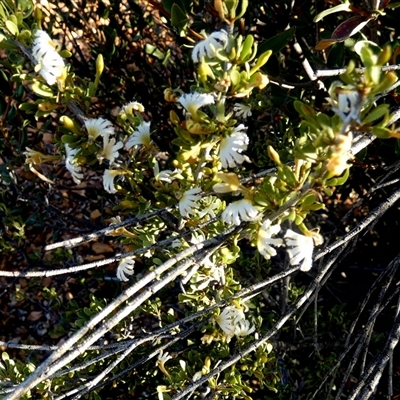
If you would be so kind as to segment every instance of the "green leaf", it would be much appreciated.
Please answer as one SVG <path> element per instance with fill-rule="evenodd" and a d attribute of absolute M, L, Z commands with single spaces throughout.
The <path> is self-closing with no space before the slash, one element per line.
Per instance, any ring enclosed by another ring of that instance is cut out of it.
<path fill-rule="evenodd" d="M 17 5 L 18 3 L 18 9 L 23 12 L 23 17 L 24 19 L 30 16 L 32 13 L 34 9 L 34 6 L 32 1 L 30 0 L 18 0 Z"/>
<path fill-rule="evenodd" d="M 375 136 L 381 139 L 385 139 L 390 138 L 391 134 L 391 130 L 387 128 L 379 127 L 379 126 L 377 127 L 373 127 L 372 132 Z"/>
<path fill-rule="evenodd" d="M 387 104 L 382 104 L 372 110 L 362 121 L 362 124 L 367 124 L 377 120 L 378 119 L 382 117 L 386 114 L 388 113 L 389 105 Z"/>
<path fill-rule="evenodd" d="M 63 51 L 62 49 L 59 53 L 60 56 L 64 58 L 70 58 L 72 55 L 73 54 L 69 51 L 65 49 Z"/>
<path fill-rule="evenodd" d="M 79 136 L 67 135 L 64 134 L 61 138 L 62 143 L 71 144 L 78 142 L 81 138 Z"/>
<path fill-rule="evenodd" d="M 295 33 L 295 27 L 293 27 L 267 40 L 260 45 L 258 49 L 258 54 L 261 54 L 268 50 L 272 50 L 272 53 L 275 53 L 281 50 L 293 37 Z"/>
<path fill-rule="evenodd" d="M 162 4 L 167 12 L 168 11 L 171 15 L 172 11 L 172 8 L 174 4 L 178 5 L 182 10 L 190 11 L 192 7 L 193 3 L 192 0 L 188 6 L 186 6 L 187 1 L 186 3 L 184 0 L 163 0 L 162 3 Z"/>
<path fill-rule="evenodd" d="M 387 8 L 394 9 L 400 7 L 400 2 L 394 2 L 396 3 L 392 3 L 387 6 Z"/>
<path fill-rule="evenodd" d="M 242 0 L 240 9 L 239 14 L 236 15 L 235 20 L 237 20 L 241 18 L 245 13 L 247 10 L 248 4 L 249 6 L 249 1 L 247 0 Z"/>
<path fill-rule="evenodd" d="M 31 87 L 34 92 L 38 95 L 42 97 L 52 97 L 54 96 L 53 92 L 48 86 L 41 82 L 37 81 L 33 83 Z"/>
<path fill-rule="evenodd" d="M 243 44 L 242 47 L 239 58 L 241 62 L 247 61 L 248 56 L 251 54 L 252 47 L 254 42 L 254 38 L 252 35 L 248 35 L 245 39 Z"/>
<path fill-rule="evenodd" d="M 342 177 L 336 178 L 336 186 L 339 186 L 344 184 L 347 180 L 349 176 L 350 172 L 350 168 L 347 168 L 345 172 Z"/>
<path fill-rule="evenodd" d="M 6 11 L 2 4 L 0 2 L 0 16 L 2 20 L 4 20 L 8 19 L 8 13 L 6 13 Z"/>
<path fill-rule="evenodd" d="M 163 53 L 156 47 L 148 43 L 148 44 L 145 45 L 145 51 L 146 53 L 155 57 L 161 60 L 163 60 L 165 56 L 165 54 Z"/>
<path fill-rule="evenodd" d="M 18 108 L 23 111 L 37 110 L 38 107 L 37 104 L 33 103 L 21 103 Z"/>
<path fill-rule="evenodd" d="M 180 7 L 176 3 L 172 5 L 171 12 L 171 24 L 178 29 L 180 35 L 183 36 L 185 35 L 185 31 L 187 27 L 189 21 L 189 17 L 187 13 L 183 11 L 181 7 Z"/>
<path fill-rule="evenodd" d="M 6 39 L 8 38 L 4 35 L 0 33 L 0 49 L 5 49 L 12 50 L 17 48 L 17 47 L 14 42 L 10 39 Z"/>
<path fill-rule="evenodd" d="M 337 6 L 325 10 L 317 15 L 313 20 L 314 23 L 319 21 L 324 18 L 324 17 L 333 13 L 344 11 L 351 11 L 350 6 L 350 5 L 347 1 L 346 3 L 337 5 Z"/>
<path fill-rule="evenodd" d="M 174 1 L 172 0 L 162 0 L 162 4 L 165 10 L 169 13 L 171 13 L 172 6 L 174 3 Z"/>
<path fill-rule="evenodd" d="M 19 30 L 16 24 L 10 20 L 8 20 L 4 22 L 9 32 L 14 36 L 18 36 L 19 32 Z"/>

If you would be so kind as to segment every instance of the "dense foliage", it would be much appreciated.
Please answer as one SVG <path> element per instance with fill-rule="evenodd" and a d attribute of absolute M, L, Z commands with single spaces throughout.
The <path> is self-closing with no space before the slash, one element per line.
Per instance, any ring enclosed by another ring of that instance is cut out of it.
<path fill-rule="evenodd" d="M 400 333 L 397 238 L 399 185 L 398 74 L 397 4 L 388 0 L 353 3 L 346 1 L 305 1 L 249 2 L 244 0 L 83 2 L 33 2 L 29 0 L 6 0 L 0 4 L 0 112 L 1 118 L 0 191 L 1 235 L 0 240 L 3 326 L 0 386 L 2 399 L 48 398 L 61 399 L 95 398 L 222 399 L 363 399 L 392 397 L 400 391 L 395 353 Z"/>

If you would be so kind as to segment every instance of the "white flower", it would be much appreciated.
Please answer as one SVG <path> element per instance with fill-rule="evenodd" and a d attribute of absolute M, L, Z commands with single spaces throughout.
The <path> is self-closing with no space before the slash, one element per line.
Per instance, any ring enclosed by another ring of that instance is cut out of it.
<path fill-rule="evenodd" d="M 219 193 L 223 193 L 238 192 L 238 191 L 241 187 L 241 185 L 238 176 L 234 173 L 230 173 L 218 172 L 216 176 L 218 178 L 222 180 L 222 182 L 220 183 L 215 184 L 213 187 L 214 192 Z"/>
<path fill-rule="evenodd" d="M 124 172 L 125 171 L 113 169 L 115 170 L 106 169 L 104 172 L 103 179 L 103 185 L 105 190 L 109 193 L 116 193 L 117 191 L 114 184 L 114 179 L 115 177 L 124 173 Z"/>
<path fill-rule="evenodd" d="M 41 30 L 36 30 L 34 36 L 34 40 L 32 50 L 32 54 L 36 61 L 39 63 L 44 55 L 47 53 L 56 52 L 56 45 L 50 37 L 45 31 Z"/>
<path fill-rule="evenodd" d="M 247 160 L 247 157 L 239 153 L 248 149 L 249 139 L 246 133 L 243 131 L 247 129 L 242 123 L 237 128 L 235 128 L 234 133 L 230 136 L 221 140 L 220 147 L 220 158 L 223 168 L 227 168 L 229 167 L 233 168 Z"/>
<path fill-rule="evenodd" d="M 202 190 L 198 187 L 185 191 L 180 201 L 179 202 L 179 210 L 182 217 L 187 217 L 191 214 L 193 214 L 193 208 L 197 208 L 200 206 L 195 202 L 201 199 L 201 195 L 200 194 Z"/>
<path fill-rule="evenodd" d="M 56 83 L 58 78 L 62 76 L 64 71 L 65 65 L 64 61 L 56 50 L 56 45 L 45 31 L 41 30 L 37 30 L 34 36 L 34 40 L 32 50 L 32 54 L 39 65 L 35 68 L 50 86 Z"/>
<path fill-rule="evenodd" d="M 277 254 L 276 250 L 271 246 L 279 247 L 283 244 L 283 240 L 278 238 L 274 239 L 271 237 L 275 235 L 280 231 L 281 227 L 277 224 L 275 225 L 271 225 L 271 221 L 267 219 L 262 225 L 258 233 L 257 242 L 257 247 L 260 254 L 264 256 L 267 260 L 276 255 Z"/>
<path fill-rule="evenodd" d="M 122 107 L 120 114 L 124 114 L 122 113 L 129 114 L 134 114 L 134 110 L 141 112 L 144 112 L 144 107 L 141 103 L 134 101 L 132 101 Z"/>
<path fill-rule="evenodd" d="M 223 212 L 221 216 L 222 219 L 225 223 L 230 224 L 240 225 L 242 221 L 251 221 L 255 220 L 258 216 L 258 211 L 247 199 L 243 199 L 229 204 Z"/>
<path fill-rule="evenodd" d="M 336 114 L 340 116 L 344 123 L 348 123 L 352 120 L 361 123 L 359 115 L 361 110 L 362 102 L 362 98 L 359 92 L 355 89 L 347 89 L 343 88 L 337 95 L 337 107 L 332 107 L 332 109 Z"/>
<path fill-rule="evenodd" d="M 232 337 L 235 333 L 236 326 L 240 321 L 245 320 L 245 316 L 243 310 L 240 310 L 234 306 L 228 306 L 224 308 L 221 314 L 214 318 L 214 319 L 223 331 L 228 337 Z"/>
<path fill-rule="evenodd" d="M 243 104 L 239 103 L 235 103 L 234 106 L 233 110 L 235 114 L 236 117 L 241 117 L 246 118 L 252 115 L 251 108 L 250 106 Z"/>
<path fill-rule="evenodd" d="M 161 362 L 164 365 L 168 360 L 172 359 L 168 352 L 163 353 L 162 351 L 158 356 L 158 358 L 156 364 L 158 366 L 159 366 Z"/>
<path fill-rule="evenodd" d="M 234 332 L 234 334 L 238 337 L 244 337 L 249 335 L 255 331 L 255 327 L 250 325 L 250 322 L 247 320 L 240 320 L 235 327 Z"/>
<path fill-rule="evenodd" d="M 65 64 L 62 58 L 55 50 L 51 52 L 46 52 L 39 62 L 40 68 L 39 72 L 41 76 L 45 79 L 48 85 L 52 85 L 56 83 L 58 78 L 59 78 L 63 75 Z"/>
<path fill-rule="evenodd" d="M 312 267 L 312 261 L 313 251 L 314 245 L 312 237 L 310 237 L 300 234 L 288 229 L 284 237 L 287 246 L 292 248 L 287 250 L 290 258 L 290 265 L 298 265 L 302 261 L 303 261 L 301 265 L 300 270 L 305 271 L 309 271 Z"/>
<path fill-rule="evenodd" d="M 74 159 L 76 155 L 78 150 L 77 149 L 73 149 L 67 144 L 65 144 L 66 156 L 66 167 L 71 174 L 71 175 L 73 179 L 76 184 L 80 184 L 83 177 L 80 167 L 75 164 Z"/>
<path fill-rule="evenodd" d="M 38 151 L 36 151 L 28 147 L 26 147 L 26 151 L 22 154 L 26 157 L 26 161 L 24 161 L 28 164 L 37 164 L 39 165 L 43 163 L 47 157 L 42 153 Z"/>
<path fill-rule="evenodd" d="M 193 49 L 192 54 L 192 58 L 194 63 L 200 62 L 203 57 L 206 56 L 212 59 L 216 55 L 217 51 L 226 47 L 228 40 L 228 35 L 226 31 L 222 30 L 211 34 L 203 40 L 198 43 Z"/>
<path fill-rule="evenodd" d="M 120 142 L 116 143 L 116 139 L 114 138 L 110 139 L 108 135 L 103 138 L 103 149 L 101 153 L 97 155 L 97 159 L 98 158 L 100 163 L 102 163 L 103 159 L 105 159 L 109 160 L 110 164 L 111 165 L 118 156 L 119 155 L 118 150 L 122 148 L 124 143 Z"/>
<path fill-rule="evenodd" d="M 197 113 L 198 109 L 206 105 L 214 104 L 214 99 L 213 95 L 204 93 L 195 92 L 191 93 L 185 94 L 179 97 L 178 101 L 187 111 L 191 116 Z"/>
<path fill-rule="evenodd" d="M 85 126 L 88 132 L 89 138 L 89 142 L 91 143 L 96 140 L 96 138 L 100 136 L 104 138 L 114 134 L 115 132 L 111 122 L 103 118 L 98 118 L 94 119 L 89 119 L 84 122 Z"/>
<path fill-rule="evenodd" d="M 182 170 L 178 169 L 173 170 L 175 171 L 169 170 L 165 170 L 158 173 L 155 178 L 157 180 L 165 182 L 170 183 L 175 179 L 180 179 L 184 178 L 180 175 L 182 172 Z"/>
<path fill-rule="evenodd" d="M 352 145 L 353 135 L 351 131 L 346 134 L 336 133 L 334 140 L 334 144 L 330 147 L 331 151 L 330 152 L 331 154 L 329 158 L 326 163 L 326 170 L 330 172 L 331 176 L 340 176 L 343 172 L 343 171 L 349 167 L 349 164 L 347 162 L 351 156 L 350 152 Z"/>
<path fill-rule="evenodd" d="M 129 279 L 126 275 L 134 275 L 134 270 L 133 272 L 135 261 L 131 258 L 124 258 L 119 264 L 116 275 L 119 280 L 124 281 L 129 281 Z"/>
<path fill-rule="evenodd" d="M 126 143 L 125 144 L 126 149 L 128 150 L 134 146 L 137 145 L 143 145 L 147 147 L 149 147 L 151 141 L 150 134 L 150 122 L 143 122 L 137 126 L 136 129 L 128 139 Z"/>

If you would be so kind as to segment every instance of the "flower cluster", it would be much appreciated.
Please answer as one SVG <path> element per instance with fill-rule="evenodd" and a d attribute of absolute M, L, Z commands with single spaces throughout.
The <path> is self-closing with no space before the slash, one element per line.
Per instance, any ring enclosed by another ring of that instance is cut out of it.
<path fill-rule="evenodd" d="M 56 50 L 56 45 L 45 31 L 41 30 L 36 30 L 32 49 L 32 54 L 38 64 L 38 71 L 48 84 L 51 85 L 55 84 L 57 81 L 61 81 L 65 70 L 65 64 L 62 58 Z"/>
<path fill-rule="evenodd" d="M 250 322 L 247 320 L 243 311 L 234 306 L 226 306 L 219 316 L 214 317 L 215 322 L 216 322 L 224 333 L 228 342 L 233 336 L 242 337 L 248 336 L 255 331 L 255 327 L 250 325 Z"/>
<path fill-rule="evenodd" d="M 223 212 L 221 217 L 224 222 L 228 224 L 232 224 L 239 225 L 244 221 L 254 221 L 258 216 L 258 211 L 250 201 L 246 199 L 243 199 L 229 204 Z"/>
<path fill-rule="evenodd" d="M 188 93 L 183 95 L 178 98 L 178 102 L 185 108 L 187 117 L 195 117 L 199 108 L 207 105 L 214 104 L 214 97 L 212 94 L 208 94 L 196 92 L 192 93 Z"/>
<path fill-rule="evenodd" d="M 289 229 L 285 232 L 284 240 L 279 238 L 272 238 L 279 233 L 281 228 L 278 224 L 272 225 L 271 221 L 266 219 L 258 231 L 257 240 L 257 247 L 260 253 L 268 260 L 277 254 L 276 249 L 284 244 L 286 245 L 289 258 L 290 265 L 297 265 L 301 263 L 300 268 L 301 271 L 309 271 L 312 267 L 312 263 L 314 244 L 313 237 L 299 234 Z"/>
<path fill-rule="evenodd" d="M 150 146 L 151 139 L 150 136 L 150 122 L 143 122 L 137 126 L 136 129 L 128 139 L 126 143 L 125 144 L 126 149 L 128 150 L 134 146 L 137 146 L 142 145 L 148 147 Z"/>
<path fill-rule="evenodd" d="M 245 161 L 249 161 L 247 157 L 241 154 L 241 153 L 247 149 L 249 143 L 249 139 L 245 131 L 248 129 L 242 123 L 238 127 L 234 128 L 232 135 L 229 136 L 221 140 L 220 147 L 220 158 L 223 168 L 233 168 L 241 164 Z"/>
<path fill-rule="evenodd" d="M 226 31 L 223 30 L 212 33 L 203 40 L 198 43 L 193 49 L 192 54 L 192 59 L 195 64 L 201 61 L 203 57 L 207 56 L 209 58 L 213 58 L 220 49 L 224 49 L 228 42 L 228 35 Z"/>
<path fill-rule="evenodd" d="M 182 197 L 179 202 L 179 210 L 182 217 L 189 217 L 194 211 L 194 209 L 199 207 L 200 206 L 196 203 L 201 199 L 201 188 L 197 187 L 192 189 L 191 189 L 184 192 Z"/>

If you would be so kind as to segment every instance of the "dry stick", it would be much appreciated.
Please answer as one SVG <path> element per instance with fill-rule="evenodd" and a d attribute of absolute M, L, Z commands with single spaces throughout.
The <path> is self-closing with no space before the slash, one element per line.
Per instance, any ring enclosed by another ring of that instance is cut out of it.
<path fill-rule="evenodd" d="M 367 324 L 362 328 L 362 332 L 357 336 L 357 340 L 359 343 L 352 357 L 348 366 L 345 374 L 342 378 L 342 384 L 337 393 L 336 400 L 339 399 L 344 389 L 344 385 L 348 380 L 350 376 L 351 372 L 355 365 L 357 361 L 359 355 L 364 347 L 369 345 L 365 342 L 367 342 L 369 333 L 372 328 L 372 326 L 375 322 L 377 317 L 384 311 L 392 300 L 398 295 L 400 291 L 400 287 L 397 287 L 394 292 L 394 293 L 389 296 L 383 304 L 380 304 L 378 308 L 376 308 L 374 312 L 370 314 Z"/>
<path fill-rule="evenodd" d="M 368 320 L 363 329 L 363 333 L 361 337 L 358 345 L 351 359 L 351 360 L 342 380 L 342 384 L 339 388 L 335 399 L 339 399 L 343 391 L 352 371 L 356 364 L 360 354 L 363 348 L 367 349 L 368 347 L 370 337 L 377 317 L 383 309 L 382 305 L 383 299 L 394 277 L 400 262 L 400 253 L 389 263 L 387 270 L 382 273 L 373 286 L 381 286 L 381 289 L 378 297 L 373 306 Z M 365 308 L 370 296 L 368 296 L 361 305 L 361 309 L 358 314 L 360 316 L 363 309 Z M 348 337 L 349 338 L 353 331 L 358 318 L 356 318 L 351 327 Z M 381 285 L 380 281 L 388 274 L 386 281 Z M 346 345 L 350 342 L 347 338 Z"/>
<path fill-rule="evenodd" d="M 385 271 L 380 275 L 384 274 L 388 276 L 386 280 L 381 286 L 381 291 L 378 297 L 374 304 L 381 304 L 386 293 L 387 293 L 388 289 L 394 278 L 400 262 L 400 253 L 398 257 L 393 260 Z M 364 352 L 362 359 L 360 370 L 362 375 L 364 372 L 365 366 L 368 353 L 368 346 L 373 332 L 373 328 L 374 324 L 371 322 L 371 329 L 369 329 L 368 337 L 366 339 L 366 344 Z M 389 271 L 386 273 L 387 269 Z"/>
<path fill-rule="evenodd" d="M 400 197 L 400 189 L 398 189 L 389 197 L 377 207 L 358 225 L 348 233 L 343 236 L 343 237 L 332 244 L 326 247 L 322 250 L 315 256 L 314 260 L 317 260 L 324 256 L 351 239 L 357 235 L 363 230 L 370 224 L 374 222 L 384 214 Z"/>
<path fill-rule="evenodd" d="M 188 256 L 190 256 L 195 252 L 204 248 L 218 245 L 233 234 L 239 231 L 238 227 L 228 229 L 223 233 L 213 238 L 194 245 L 168 260 L 147 275 L 138 282 L 125 290 L 121 295 L 95 316 L 83 327 L 70 338 L 56 351 L 51 355 L 22 383 L 17 387 L 14 393 L 4 398 L 4 400 L 17 400 L 28 391 L 45 379 L 44 376 L 51 375 L 50 367 L 66 353 L 85 335 L 101 322 L 118 307 L 150 282 L 157 278 L 174 265 Z M 82 353 L 93 343 L 133 311 L 135 307 L 152 295 L 152 291 L 159 288 L 159 281 L 153 285 L 148 290 L 137 297 L 137 300 L 133 301 L 130 307 L 126 307 L 117 313 L 106 323 L 102 323 L 101 327 L 67 356 L 64 365 L 71 361 Z M 168 276 L 170 281 L 178 276 L 194 263 L 191 258 L 181 266 L 175 269 Z M 55 364 L 62 364 L 58 362 Z"/>
<path fill-rule="evenodd" d="M 90 391 L 95 390 L 112 382 L 118 379 L 133 369 L 154 357 L 173 343 L 169 343 L 162 346 L 157 349 L 128 367 L 104 381 L 95 385 L 95 386 L 91 387 Z M 87 392 L 82 393 L 84 394 L 80 394 L 71 400 L 79 399 Z M 190 332 L 190 327 L 188 330 L 177 335 L 176 336 L 180 335 L 183 333 L 185 333 L 185 338 Z M 183 338 L 180 336 L 179 339 L 180 340 Z M 59 398 L 54 400 L 60 400 Z M 192 328 L 195 329 L 195 326 Z"/>
<path fill-rule="evenodd" d="M 323 83 L 315 73 L 310 64 L 307 58 L 305 57 L 301 47 L 299 43 L 298 43 L 296 39 L 293 44 L 293 47 L 296 52 L 299 56 L 304 69 L 308 76 L 311 81 L 315 81 L 318 85 L 318 89 L 325 89 L 325 87 Z"/>
<path fill-rule="evenodd" d="M 128 219 L 116 224 L 113 224 L 96 232 L 86 235 L 56 243 L 45 246 L 44 250 L 47 251 L 62 247 L 68 248 L 72 248 L 80 244 L 95 240 L 104 235 L 106 235 L 120 228 L 130 225 L 137 225 L 141 222 L 145 220 L 149 219 L 162 213 L 166 211 L 171 211 L 176 207 L 174 206 L 170 207 L 167 207 L 163 209 L 156 210 L 146 214 Z"/>
<path fill-rule="evenodd" d="M 279 331 L 282 327 L 302 306 L 312 295 L 325 275 L 329 270 L 339 255 L 348 244 L 348 242 L 341 244 L 341 248 L 337 249 L 331 257 L 312 283 L 311 283 L 306 291 L 289 311 L 277 321 L 267 334 L 260 339 L 254 342 L 246 348 L 217 367 L 212 371 L 195 382 L 191 383 L 187 388 L 172 398 L 172 400 L 187 399 L 187 396 L 193 392 L 197 388 L 214 376 L 219 374 L 226 369 L 238 362 L 240 359 L 254 351 L 259 347 L 266 342 Z"/>
<path fill-rule="evenodd" d="M 393 349 L 390 353 L 389 363 L 388 368 L 388 398 L 392 399 L 393 395 Z M 399 296 L 397 304 L 396 317 L 400 314 L 400 296 Z"/>
<path fill-rule="evenodd" d="M 153 249 L 169 245 L 176 240 L 183 238 L 204 227 L 214 222 L 219 219 L 221 214 L 185 231 L 178 235 L 160 241 L 148 246 L 126 253 L 122 253 L 112 257 L 102 260 L 67 268 L 45 271 L 31 271 L 27 272 L 9 271 L 0 271 L 0 276 L 13 277 L 40 277 L 60 275 L 68 273 L 72 273 L 106 265 L 119 261 L 124 258 L 132 257 L 146 252 Z M 99 234 L 100 230 L 94 234 Z"/>
<path fill-rule="evenodd" d="M 346 346 L 348 345 L 352 334 L 359 319 L 363 311 L 368 303 L 375 288 L 382 286 L 381 283 L 387 274 L 391 283 L 391 278 L 389 278 L 394 276 L 398 266 L 396 263 L 397 258 L 393 259 L 387 267 L 378 277 L 374 282 L 367 294 L 364 300 L 358 310 L 358 315 L 352 323 L 351 325 L 345 345 Z M 382 289 L 377 301 L 377 302 L 381 301 L 383 298 Z"/>
<path fill-rule="evenodd" d="M 336 262 L 336 263 L 334 267 L 333 267 L 329 270 L 321 281 L 320 286 L 310 298 L 299 314 L 296 319 L 296 323 L 298 323 L 311 304 L 316 298 L 320 289 L 322 288 L 331 276 L 334 271 L 339 263 L 338 259 L 334 261 Z M 340 255 L 343 259 L 350 251 L 351 253 L 351 249 L 346 248 L 342 254 Z"/>
<path fill-rule="evenodd" d="M 0 341 L 0 347 L 12 348 L 24 350 L 29 351 L 52 351 L 56 350 L 61 346 L 57 345 L 39 345 L 19 344 L 8 342 Z M 120 348 L 126 348 L 131 344 L 132 340 L 125 341 L 99 346 L 99 345 L 94 346 L 90 346 L 87 350 L 95 351 L 96 350 L 104 350 Z"/>
<path fill-rule="evenodd" d="M 329 377 L 339 367 L 341 363 L 350 351 L 358 342 L 364 339 L 365 333 L 363 329 L 362 332 L 357 335 L 352 343 L 345 346 L 346 349 L 342 353 L 339 357 L 337 362 L 325 376 L 319 386 L 310 399 L 311 400 L 315 399 L 316 396 L 323 387 L 325 383 Z M 396 289 L 395 293 L 388 298 L 374 313 L 371 313 L 370 318 L 371 320 L 375 320 L 380 313 L 387 307 L 390 302 L 400 291 L 400 287 Z"/>
<path fill-rule="evenodd" d="M 388 339 L 384 348 L 378 356 L 374 360 L 359 381 L 357 385 L 349 396 L 347 400 L 367 400 L 372 396 L 376 389 L 384 369 L 400 338 L 400 313 L 398 313 Z"/>
<path fill-rule="evenodd" d="M 96 357 L 92 358 L 89 360 L 74 367 L 69 368 L 65 370 L 59 371 L 50 376 L 49 379 L 52 380 L 55 378 L 68 374 L 79 371 L 88 367 L 100 361 L 104 360 L 109 357 L 113 356 L 126 350 L 126 348 L 119 348 L 103 354 L 101 354 Z"/>
<path fill-rule="evenodd" d="M 341 69 L 322 70 L 318 70 L 315 72 L 315 76 L 317 79 L 327 77 L 337 76 L 341 75 L 345 73 L 347 69 L 345 68 L 339 68 Z M 396 64 L 392 65 L 384 66 L 381 69 L 382 72 L 384 72 L 400 70 L 400 65 Z M 365 68 L 355 68 L 355 71 L 360 74 L 364 74 L 366 70 Z"/>
<path fill-rule="evenodd" d="M 100 374 L 93 380 L 85 384 L 85 388 L 76 396 L 71 400 L 77 400 L 86 394 L 94 390 L 107 384 L 111 381 L 114 381 L 118 378 L 114 376 L 101 383 L 100 382 L 106 375 L 109 372 L 125 359 L 134 348 L 128 348 L 123 354 L 118 357 L 120 358 L 116 360 L 111 364 Z M 134 363 L 132 365 L 125 369 L 124 374 L 155 357 L 155 356 L 174 344 L 179 341 L 185 338 L 191 333 L 197 329 L 205 323 L 201 322 L 196 324 L 181 332 L 174 336 L 170 342 L 158 348 L 146 356 Z M 59 400 L 58 398 L 54 400 Z"/>
<path fill-rule="evenodd" d="M 105 382 L 99 385 L 100 381 L 119 364 L 136 348 L 134 346 L 130 346 L 109 365 L 99 374 L 95 378 L 81 386 L 56 398 L 55 400 L 61 400 L 72 395 L 76 395 L 71 399 L 73 400 L 78 399 L 100 386 L 104 386 Z M 130 366 L 129 369 L 132 369 L 146 362 L 177 342 L 185 338 L 197 328 L 201 324 L 196 324 L 183 331 L 172 337 L 171 341 L 159 347 L 146 356 L 142 358 Z"/>

